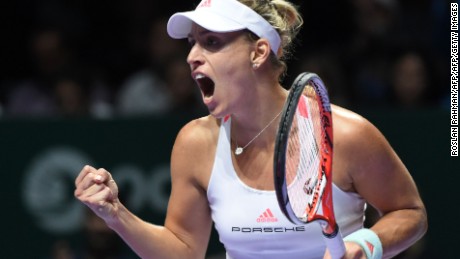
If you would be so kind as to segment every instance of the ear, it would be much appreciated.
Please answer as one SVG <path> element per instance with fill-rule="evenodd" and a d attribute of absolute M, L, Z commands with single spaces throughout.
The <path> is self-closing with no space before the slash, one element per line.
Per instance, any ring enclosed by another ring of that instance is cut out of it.
<path fill-rule="evenodd" d="M 268 58 L 270 54 L 271 50 L 268 40 L 261 38 L 263 39 L 258 39 L 255 43 L 255 47 L 253 52 L 251 54 L 251 60 L 252 64 L 257 64 L 257 66 L 259 66 L 265 62 Z"/>

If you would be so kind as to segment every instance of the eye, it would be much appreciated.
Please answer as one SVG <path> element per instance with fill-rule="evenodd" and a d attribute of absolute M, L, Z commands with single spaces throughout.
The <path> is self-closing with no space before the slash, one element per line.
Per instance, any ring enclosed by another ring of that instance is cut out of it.
<path fill-rule="evenodd" d="M 219 50 L 222 46 L 222 41 L 219 40 L 219 38 L 213 36 L 209 36 L 205 38 L 203 43 L 205 48 L 210 51 L 215 51 Z"/>
<path fill-rule="evenodd" d="M 195 45 L 196 41 L 197 40 L 193 40 L 195 39 L 189 37 L 188 40 L 189 46 L 192 47 Z"/>
<path fill-rule="evenodd" d="M 206 46 L 209 47 L 216 47 L 214 46 L 218 45 L 218 39 L 215 37 L 207 37 L 205 41 Z"/>

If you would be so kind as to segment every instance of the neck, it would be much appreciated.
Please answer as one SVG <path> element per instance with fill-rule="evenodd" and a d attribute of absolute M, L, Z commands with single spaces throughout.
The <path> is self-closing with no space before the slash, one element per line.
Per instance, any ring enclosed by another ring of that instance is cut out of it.
<path fill-rule="evenodd" d="M 231 128 L 237 131 L 242 130 L 241 134 L 248 132 L 261 130 L 269 121 L 281 111 L 283 107 L 288 94 L 286 90 L 280 86 L 276 86 L 274 90 L 266 91 L 268 90 L 250 90 L 255 92 L 248 93 L 247 98 L 238 104 L 238 110 L 236 110 L 231 114 L 233 127 Z M 265 86 L 261 86 L 262 89 Z M 265 85 L 266 89 L 267 85 Z"/>
<path fill-rule="evenodd" d="M 287 94 L 287 93 L 283 88 L 283 92 L 277 96 L 268 98 L 263 98 L 258 100 L 272 100 L 260 103 L 251 109 L 252 113 L 248 108 L 244 113 L 232 115 L 232 129 L 231 131 L 232 141 L 236 146 L 241 147 L 257 145 L 264 143 L 268 145 L 273 143 L 276 132 L 279 122 L 279 116 L 284 104 Z"/>

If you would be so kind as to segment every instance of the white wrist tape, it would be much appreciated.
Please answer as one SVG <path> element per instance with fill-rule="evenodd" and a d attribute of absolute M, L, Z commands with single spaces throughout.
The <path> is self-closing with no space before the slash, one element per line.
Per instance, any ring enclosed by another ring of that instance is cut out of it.
<path fill-rule="evenodd" d="M 363 249 L 368 259 L 381 259 L 383 251 L 381 242 L 379 238 L 376 233 L 369 229 L 363 228 L 345 237 L 344 240 L 346 242 L 354 242 L 360 245 Z"/>

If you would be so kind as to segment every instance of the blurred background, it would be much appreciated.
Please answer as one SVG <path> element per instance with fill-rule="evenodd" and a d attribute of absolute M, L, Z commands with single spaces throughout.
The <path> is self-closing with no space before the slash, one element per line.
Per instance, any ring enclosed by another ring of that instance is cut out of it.
<path fill-rule="evenodd" d="M 4 241 L 0 253 L 0 258 L 137 258 L 118 238 L 73 198 L 73 180 L 84 164 L 110 169 L 120 186 L 122 198 L 130 209 L 145 219 L 158 224 L 163 223 L 169 192 L 169 157 L 176 133 L 187 121 L 207 114 L 185 60 L 188 49 L 187 42 L 170 39 L 166 33 L 166 21 L 173 12 L 193 9 L 199 1 L 114 0 L 110 1 L 17 0 L 0 2 L 0 171 L 2 179 L 2 232 Z M 453 228 L 445 223 L 452 222 L 457 211 L 447 197 L 455 193 L 453 183 L 459 180 L 459 160 L 450 158 L 450 2 L 442 0 L 325 0 L 321 1 L 296 1 L 306 22 L 299 36 L 284 84 L 288 87 L 299 71 L 314 71 L 322 77 L 329 89 L 333 102 L 364 115 L 384 133 L 412 173 L 428 209 L 430 228 L 425 238 L 399 258 L 455 258 Z M 221 254 L 222 248 L 214 232 L 208 252 L 209 258 Z"/>

